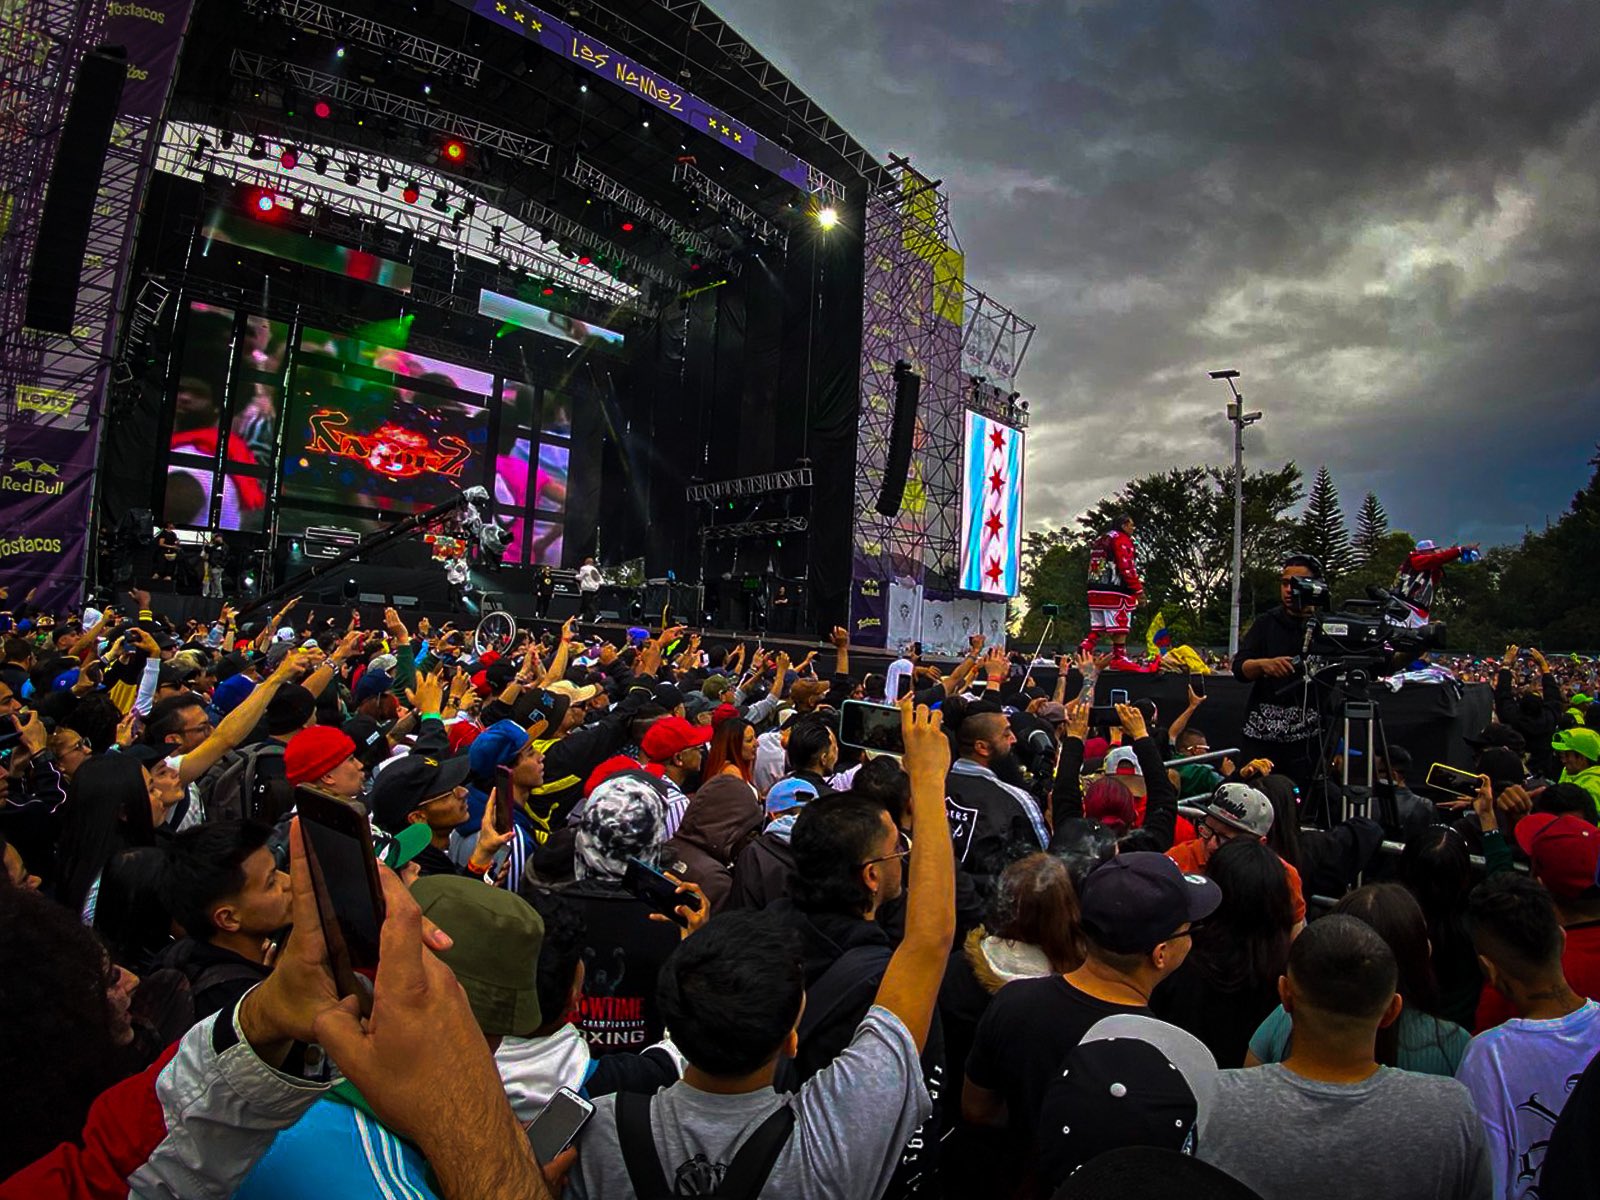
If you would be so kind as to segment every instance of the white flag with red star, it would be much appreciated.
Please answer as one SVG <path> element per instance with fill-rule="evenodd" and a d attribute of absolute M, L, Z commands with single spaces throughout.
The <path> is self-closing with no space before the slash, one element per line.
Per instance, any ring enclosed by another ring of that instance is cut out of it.
<path fill-rule="evenodd" d="M 960 587 L 964 590 L 994 595 L 1014 596 L 1020 588 L 1020 544 L 1025 434 L 971 410 L 966 415 L 963 502 L 963 538 L 960 565 Z"/>

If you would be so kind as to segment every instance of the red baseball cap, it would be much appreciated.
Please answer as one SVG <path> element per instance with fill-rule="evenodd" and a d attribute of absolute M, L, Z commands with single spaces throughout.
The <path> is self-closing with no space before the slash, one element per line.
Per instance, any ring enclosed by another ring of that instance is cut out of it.
<path fill-rule="evenodd" d="M 644 755 L 653 762 L 664 762 L 683 750 L 708 744 L 714 733 L 713 727 L 696 725 L 681 717 L 669 716 L 658 720 L 646 730 L 641 740 L 640 747 Z"/>
<path fill-rule="evenodd" d="M 1515 827 L 1515 839 L 1532 864 L 1533 873 L 1557 899 L 1574 900 L 1596 889 L 1600 865 L 1600 831 L 1571 814 L 1532 813 L 1522 818 Z"/>

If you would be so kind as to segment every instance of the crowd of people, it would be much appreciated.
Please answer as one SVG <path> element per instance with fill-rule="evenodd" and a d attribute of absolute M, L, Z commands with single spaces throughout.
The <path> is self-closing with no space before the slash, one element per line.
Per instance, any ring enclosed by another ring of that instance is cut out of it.
<path fill-rule="evenodd" d="M 1228 669 L 1253 687 L 1243 755 L 1212 755 L 1203 693 L 1167 715 L 1147 701 L 1096 708 L 1095 681 L 1116 660 L 1083 649 L 1046 674 L 977 638 L 958 663 L 854 671 L 845 630 L 802 658 L 670 629 L 613 633 L 544 624 L 501 652 L 479 652 L 471 631 L 385 611 L 377 628 L 290 602 L 265 620 L 170 621 L 138 590 L 126 606 L 56 614 L 0 596 L 0 1058 L 5 1074 L 0 1200 L 98 1196 L 657 1197 L 1168 1196 L 1530 1198 L 1600 1194 L 1600 711 L 1582 669 L 1510 648 L 1494 670 L 1495 719 L 1473 735 L 1472 785 L 1445 799 L 1420 784 L 1429 764 L 1389 745 L 1377 773 L 1392 804 L 1347 814 L 1326 803 L 1327 773 L 1287 749 L 1309 731 L 1276 697 L 1299 625 L 1290 582 L 1318 564 L 1290 559 L 1280 608 L 1260 617 Z M 298 798 L 338 803 L 370 826 L 384 911 L 376 972 L 354 989 L 338 968 L 345 932 L 317 894 Z M 883 752 L 841 742 L 841 705 L 898 697 L 899 737 Z M 527 1131 L 569 1091 L 590 1113 L 570 1144 L 535 1147 Z M 663 873 L 670 901 L 639 884 Z"/>

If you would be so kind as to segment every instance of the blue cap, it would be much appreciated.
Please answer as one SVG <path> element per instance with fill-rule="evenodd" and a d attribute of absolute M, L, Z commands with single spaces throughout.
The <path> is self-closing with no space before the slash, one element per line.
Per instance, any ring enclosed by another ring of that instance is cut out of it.
<path fill-rule="evenodd" d="M 213 694 L 213 700 L 219 712 L 225 715 L 230 712 L 252 693 L 256 683 L 243 674 L 236 674 L 216 685 Z"/>
<path fill-rule="evenodd" d="M 369 668 L 357 683 L 353 691 L 354 702 L 358 705 L 368 699 L 380 696 L 392 690 L 393 678 L 384 671 Z"/>
<path fill-rule="evenodd" d="M 81 673 L 76 669 L 70 669 L 63 672 L 52 681 L 51 688 L 57 690 L 67 690 L 73 687 L 78 681 Z"/>
<path fill-rule="evenodd" d="M 473 775 L 487 778 L 498 766 L 510 764 L 528 743 L 529 737 L 525 729 L 514 720 L 504 719 L 485 728 L 473 741 L 468 752 L 469 764 Z"/>
<path fill-rule="evenodd" d="M 810 799 L 814 799 L 818 794 L 815 785 L 803 779 L 790 778 L 778 781 L 768 793 L 766 800 L 766 811 L 769 816 L 776 816 L 784 812 L 804 806 Z"/>

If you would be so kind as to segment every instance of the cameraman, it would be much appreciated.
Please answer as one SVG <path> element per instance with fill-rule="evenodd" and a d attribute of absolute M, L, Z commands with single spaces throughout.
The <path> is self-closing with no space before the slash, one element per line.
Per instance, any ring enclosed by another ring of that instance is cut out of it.
<path fill-rule="evenodd" d="M 1324 581 L 1321 561 L 1309 554 L 1292 554 L 1285 561 L 1280 572 L 1280 607 L 1256 618 L 1244 636 L 1233 660 L 1234 678 L 1253 683 L 1243 728 L 1246 758 L 1268 758 L 1278 772 L 1293 777 L 1305 792 L 1316 770 L 1316 747 L 1320 724 L 1315 698 L 1306 706 L 1303 694 L 1290 683 L 1305 645 L 1305 624 L 1315 605 L 1302 606 L 1295 594 L 1295 580 Z"/>

